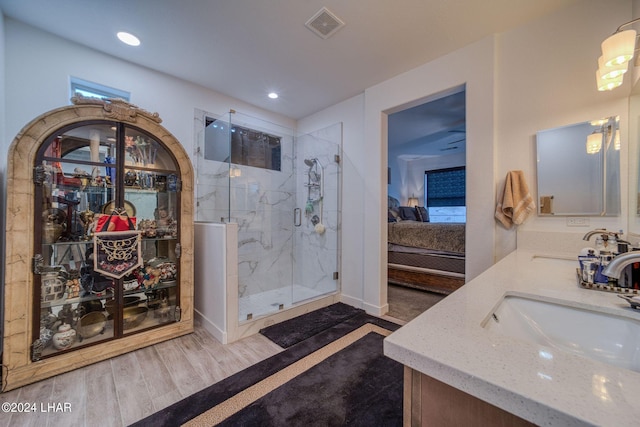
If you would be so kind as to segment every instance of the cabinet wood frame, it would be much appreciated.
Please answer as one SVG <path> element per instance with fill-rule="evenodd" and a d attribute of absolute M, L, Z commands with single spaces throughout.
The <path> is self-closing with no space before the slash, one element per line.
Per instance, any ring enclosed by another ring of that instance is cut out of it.
<path fill-rule="evenodd" d="M 12 142 L 8 155 L 7 181 L 4 310 L 2 372 L 2 390 L 6 391 L 173 338 L 193 332 L 193 255 L 194 237 L 193 218 L 194 210 L 193 189 L 194 175 L 191 161 L 185 149 L 175 137 L 161 125 L 162 121 L 157 113 L 151 113 L 119 99 L 107 100 L 79 97 L 73 97 L 74 105 L 57 108 L 41 115 L 25 125 Z M 181 255 L 179 259 L 181 317 L 179 321 L 149 330 L 33 362 L 30 355 L 34 327 L 33 322 L 34 275 L 32 265 L 35 250 L 33 237 L 35 184 L 33 178 L 33 169 L 39 148 L 52 133 L 65 126 L 92 120 L 108 120 L 129 123 L 148 132 L 161 142 L 174 156 L 181 172 L 181 203 L 179 207 Z"/>

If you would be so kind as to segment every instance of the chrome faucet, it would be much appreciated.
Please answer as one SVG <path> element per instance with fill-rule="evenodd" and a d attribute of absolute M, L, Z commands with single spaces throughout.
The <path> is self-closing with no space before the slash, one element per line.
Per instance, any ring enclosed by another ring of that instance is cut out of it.
<path fill-rule="evenodd" d="M 620 239 L 619 234 L 620 233 L 616 232 L 609 231 L 605 229 L 596 229 L 586 233 L 583 237 L 583 240 L 588 241 L 594 235 L 600 234 L 603 238 L 607 238 L 604 236 L 611 237 L 615 237 L 617 242 L 620 243 L 626 244 L 630 244 L 628 241 Z"/>
<path fill-rule="evenodd" d="M 615 256 L 603 270 L 602 269 L 602 274 L 608 277 L 619 279 L 621 274 L 625 267 L 636 262 L 640 262 L 640 251 L 633 251 L 629 252 Z"/>
<path fill-rule="evenodd" d="M 588 241 L 593 235 L 600 234 L 606 234 L 609 232 L 605 229 L 597 229 L 588 232 L 583 236 L 583 240 Z"/>

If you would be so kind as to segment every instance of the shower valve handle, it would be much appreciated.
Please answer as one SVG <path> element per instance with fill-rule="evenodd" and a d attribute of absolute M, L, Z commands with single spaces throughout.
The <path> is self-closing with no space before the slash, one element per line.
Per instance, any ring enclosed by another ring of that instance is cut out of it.
<path fill-rule="evenodd" d="M 301 221 L 302 216 L 301 212 L 301 208 L 295 208 L 294 211 L 294 226 L 299 227 L 301 224 L 302 219 Z"/>

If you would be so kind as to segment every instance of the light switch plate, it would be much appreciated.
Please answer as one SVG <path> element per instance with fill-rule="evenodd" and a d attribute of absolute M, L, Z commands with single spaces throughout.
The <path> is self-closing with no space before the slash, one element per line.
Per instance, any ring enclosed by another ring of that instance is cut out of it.
<path fill-rule="evenodd" d="M 567 217 L 566 222 L 567 226 L 572 227 L 587 227 L 591 224 L 588 217 Z"/>

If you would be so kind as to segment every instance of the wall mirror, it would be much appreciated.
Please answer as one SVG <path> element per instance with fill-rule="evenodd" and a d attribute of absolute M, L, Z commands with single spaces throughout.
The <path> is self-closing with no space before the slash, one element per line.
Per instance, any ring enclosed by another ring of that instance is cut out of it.
<path fill-rule="evenodd" d="M 538 196 L 538 214 L 542 216 L 620 216 L 620 145 L 619 116 L 605 118 L 541 131 L 537 132 L 537 174 Z"/>
<path fill-rule="evenodd" d="M 629 98 L 629 169 L 629 203 L 628 226 L 629 232 L 640 235 L 640 149 L 639 145 L 640 137 L 640 83 L 636 83 Z"/>

